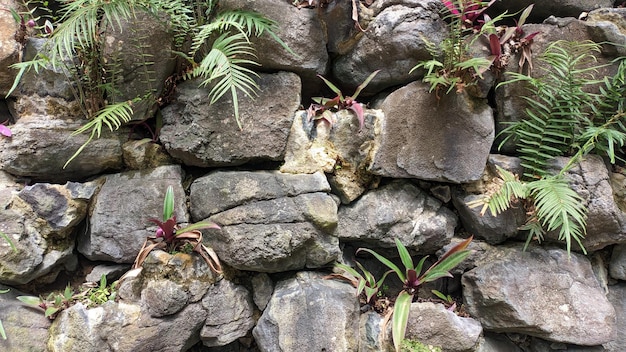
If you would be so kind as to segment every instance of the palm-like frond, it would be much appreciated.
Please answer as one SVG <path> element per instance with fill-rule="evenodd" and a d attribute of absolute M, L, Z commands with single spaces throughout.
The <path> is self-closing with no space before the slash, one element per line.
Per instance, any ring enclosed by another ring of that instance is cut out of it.
<path fill-rule="evenodd" d="M 469 207 L 483 206 L 480 212 L 481 216 L 485 214 L 488 209 L 493 216 L 496 216 L 501 213 L 510 208 L 513 200 L 520 199 L 526 199 L 528 195 L 528 189 L 525 182 L 520 181 L 518 177 L 512 173 L 498 166 L 497 167 L 497 171 L 501 181 L 497 185 L 498 187 L 485 196 L 474 201 L 468 203 Z"/>
<path fill-rule="evenodd" d="M 536 212 L 538 220 L 547 231 L 559 230 L 559 240 L 565 240 L 568 253 L 570 252 L 572 239 L 576 241 L 586 254 L 581 241 L 585 234 L 586 218 L 586 208 L 583 200 L 569 185 L 566 179 L 560 176 L 548 177 L 528 183 L 530 194 L 535 199 Z"/>
<path fill-rule="evenodd" d="M 95 138 L 99 138 L 103 127 L 108 127 L 111 131 L 116 130 L 123 124 L 129 122 L 132 118 L 133 111 L 132 108 L 132 102 L 128 101 L 118 103 L 109 105 L 108 105 L 101 110 L 93 119 L 83 126 L 72 133 L 72 135 L 77 135 L 92 130 L 89 138 L 72 156 L 65 164 L 64 168 L 75 158 L 79 155 L 86 146 Z"/>

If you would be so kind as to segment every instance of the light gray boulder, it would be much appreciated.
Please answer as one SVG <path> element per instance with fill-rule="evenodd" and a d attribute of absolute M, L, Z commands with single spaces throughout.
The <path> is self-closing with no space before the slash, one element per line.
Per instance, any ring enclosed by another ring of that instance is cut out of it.
<path fill-rule="evenodd" d="M 356 351 L 359 343 L 359 305 L 355 295 L 354 287 L 346 283 L 335 280 L 324 280 L 320 274 L 312 272 L 299 272 L 295 277 L 278 282 L 270 301 L 253 330 L 253 335 L 261 352 L 295 351 Z"/>
<path fill-rule="evenodd" d="M 254 313 L 254 306 L 252 297 L 248 290 L 242 286 L 238 285 L 226 280 L 222 280 L 209 288 L 201 303 L 206 312 L 206 320 L 200 332 L 200 337 L 204 345 L 209 347 L 218 346 L 225 346 L 248 334 L 255 324 Z"/>
<path fill-rule="evenodd" d="M 570 259 L 563 249 L 548 249 L 532 246 L 525 252 L 521 252 L 521 245 L 496 247 L 492 254 L 475 268 L 464 274 L 462 278 L 464 301 L 469 313 L 478 320 L 486 331 L 520 333 L 534 336 L 551 341 L 588 346 L 599 345 L 611 341 L 614 337 L 616 326 L 616 313 L 594 276 L 589 260 L 573 252 Z"/>
<path fill-rule="evenodd" d="M 607 352 L 618 352 L 622 350 L 626 343 L 626 302 L 623 297 L 626 297 L 626 286 L 623 282 L 618 284 L 609 286 L 609 293 L 608 298 L 615 308 L 616 314 L 616 334 L 613 340 L 608 342 L 603 345 Z"/>
<path fill-rule="evenodd" d="M 264 273 L 257 273 L 252 277 L 251 282 L 253 290 L 253 299 L 255 304 L 259 310 L 263 311 L 266 307 L 270 299 L 274 289 L 274 285 L 271 279 L 268 274 Z"/>
<path fill-rule="evenodd" d="M 70 182 L 63 185 L 37 183 L 31 186 L 27 186 L 17 192 L 14 188 L 12 197 L 5 200 L 6 206 L 0 214 L 0 228 L 11 240 L 16 249 L 14 252 L 5 241 L 1 239 L 0 282 L 8 284 L 24 284 L 36 279 L 42 282 L 53 282 L 60 270 L 74 270 L 78 260 L 74 254 L 75 240 L 75 231 L 86 216 L 89 202 L 98 187 L 97 183 L 92 182 L 83 184 Z M 10 194 L 10 183 L 5 184 L 5 194 Z"/>
<path fill-rule="evenodd" d="M 259 96 L 254 100 L 242 94 L 239 95 L 239 116 L 242 126 L 240 130 L 235 119 L 230 94 L 226 95 L 212 105 L 208 96 L 209 88 L 198 87 L 200 80 L 186 81 L 177 86 L 177 99 L 163 110 L 163 127 L 160 133 L 160 140 L 169 154 L 186 165 L 206 167 L 223 166 L 234 166 L 252 162 L 280 161 L 284 158 L 285 147 L 294 115 L 300 104 L 300 95 L 301 85 L 299 77 L 295 73 L 280 72 L 275 74 L 261 74 L 257 81 L 260 87 Z"/>
<path fill-rule="evenodd" d="M 612 253 L 609 265 L 609 273 L 612 278 L 620 280 L 626 280 L 626 244 L 621 244 L 615 246 L 612 251 Z"/>
<path fill-rule="evenodd" d="M 377 107 L 384 111 L 384 119 L 378 119 L 375 128 L 377 132 L 371 156 L 370 172 L 384 177 L 403 178 L 416 178 L 424 180 L 458 183 L 473 181 L 480 179 L 486 163 L 494 137 L 494 127 L 493 112 L 485 100 L 472 98 L 466 93 L 442 95 L 439 100 L 434 93 L 430 93 L 427 84 L 420 82 L 413 82 L 393 92 Z"/>
<path fill-rule="evenodd" d="M 175 204 L 174 213 L 179 223 L 188 222 L 189 217 L 185 202 L 185 194 L 181 184 L 183 176 L 180 166 L 176 165 L 170 165 L 139 171 L 131 171 L 104 176 L 100 179 L 104 183 L 90 207 L 89 230 L 78 237 L 78 251 L 91 260 L 104 260 L 120 263 L 132 263 L 148 235 L 153 235 L 157 227 L 147 219 L 154 218 L 162 220 L 163 208 L 163 201 L 168 186 L 173 186 Z"/>
<path fill-rule="evenodd" d="M 399 239 L 403 244 L 413 250 L 422 254 L 431 254 L 450 242 L 457 224 L 457 217 L 438 200 L 432 197 L 408 181 L 395 181 L 378 189 L 368 192 L 352 204 L 340 207 L 339 212 L 339 222 L 337 227 L 336 234 L 341 240 L 356 243 L 367 248 L 395 248 L 395 238 Z"/>
<path fill-rule="evenodd" d="M 615 56 L 622 56 L 626 54 L 626 50 L 624 46 L 626 43 L 626 34 L 623 29 L 626 25 L 626 9 L 622 8 L 610 8 L 606 7 L 590 11 L 586 21 L 591 37 L 597 42 L 607 42 L 617 44 L 604 47 L 608 50 L 615 50 Z"/>
<path fill-rule="evenodd" d="M 43 311 L 35 309 L 20 302 L 16 297 L 26 295 L 25 293 L 5 285 L 0 285 L 0 290 L 9 290 L 8 292 L 0 294 L 0 320 L 7 335 L 7 339 L 0 339 L 0 350 L 8 352 L 39 351 L 45 351 L 49 334 L 48 330 L 51 324 L 51 320 L 44 316 Z"/>
<path fill-rule="evenodd" d="M 230 171 L 217 171 L 199 178 L 192 183 L 190 197 L 192 216 L 195 221 L 207 219 L 221 226 L 221 231 L 211 231 L 205 237 L 223 261 L 237 269 L 265 272 L 275 272 L 322 266 L 337 258 L 340 253 L 338 239 L 333 233 L 337 224 L 337 202 L 328 194 L 330 187 L 322 173 L 293 175 L 272 171 L 242 172 Z"/>
<path fill-rule="evenodd" d="M 422 302 L 420 303 L 412 303 L 410 309 L 405 338 L 418 340 L 424 344 L 443 347 L 442 350 L 448 352 L 466 352 L 474 351 L 482 334 L 482 328 L 480 323 L 472 318 L 460 317 L 452 311 L 447 310 L 443 304 L 437 304 L 429 302 Z"/>
<path fill-rule="evenodd" d="M 419 61 L 431 59 L 431 55 L 427 48 L 428 41 L 437 47 L 445 37 L 447 30 L 446 24 L 439 15 L 439 11 L 442 7 L 442 3 L 434 0 L 411 0 L 407 1 L 378 1 L 371 7 L 373 19 L 368 19 L 369 23 L 363 35 L 353 48 L 344 55 L 339 56 L 333 63 L 333 72 L 336 78 L 342 85 L 353 89 L 363 82 L 374 70 L 382 70 L 369 84 L 365 92 L 379 92 L 386 88 L 407 83 L 419 77 L 419 72 L 408 73 Z M 362 11 L 362 15 L 371 16 Z M 393 65 L 388 64 L 393 61 Z"/>

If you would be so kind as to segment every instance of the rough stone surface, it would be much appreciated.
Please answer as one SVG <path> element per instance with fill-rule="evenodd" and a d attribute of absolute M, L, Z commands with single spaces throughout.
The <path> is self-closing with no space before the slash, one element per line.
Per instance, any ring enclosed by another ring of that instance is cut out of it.
<path fill-rule="evenodd" d="M 464 274 L 462 278 L 464 301 L 469 313 L 478 319 L 485 330 L 497 332 L 513 332 L 531 335 L 552 341 L 588 346 L 598 345 L 609 342 L 614 338 L 616 313 L 594 276 L 590 262 L 584 257 L 574 253 L 568 258 L 566 251 L 559 249 L 545 249 L 531 246 L 526 252 L 521 252 L 521 246 L 501 247 L 495 249 L 500 253 L 491 256 L 490 260 Z"/>
<path fill-rule="evenodd" d="M 334 193 L 340 196 L 343 203 L 348 204 L 364 193 L 369 185 L 375 178 L 366 170 L 369 162 L 369 153 L 372 147 L 374 138 L 373 124 L 375 120 L 382 118 L 380 110 L 373 110 L 365 109 L 364 114 L 364 128 L 360 130 L 356 115 L 348 110 L 341 110 L 332 115 L 335 119 L 332 126 L 322 120 L 316 123 L 308 121 L 306 112 L 302 111 L 296 113 L 287 144 L 285 156 L 285 162 L 281 167 L 281 172 L 292 173 L 314 173 L 320 171 L 327 173 Z"/>
<path fill-rule="evenodd" d="M 439 17 L 440 1 L 426 0 L 424 1 L 377 1 L 372 8 L 374 16 L 363 35 L 355 46 L 350 51 L 336 59 L 333 63 L 333 72 L 338 81 L 343 85 L 353 89 L 363 82 L 373 71 L 381 69 L 380 73 L 370 82 L 365 91 L 378 92 L 389 87 L 407 83 L 418 78 L 418 73 L 409 74 L 412 68 L 421 60 L 426 60 L 432 58 L 425 43 L 430 42 L 437 46 L 443 40 L 447 32 L 444 21 Z M 394 65 L 389 65 L 389 57 L 394 57 Z"/>
<path fill-rule="evenodd" d="M 257 62 L 261 64 L 261 69 L 275 71 L 280 70 L 294 72 L 301 76 L 302 82 L 303 96 L 309 96 L 313 90 L 320 87 L 323 83 L 316 75 L 318 74 L 325 75 L 329 68 L 329 56 L 326 48 L 328 35 L 324 29 L 319 19 L 319 13 L 317 9 L 297 8 L 287 1 L 259 0 L 254 1 L 238 0 L 221 0 L 220 9 L 237 9 L 252 10 L 258 12 L 277 23 L 276 34 L 294 53 L 289 52 L 279 43 L 267 34 L 251 38 L 257 57 Z"/>
<path fill-rule="evenodd" d="M 251 281 L 253 289 L 253 300 L 256 305 L 261 311 L 265 309 L 270 299 L 274 289 L 273 281 L 271 279 L 266 273 L 258 273 L 252 277 Z"/>
<path fill-rule="evenodd" d="M 156 281 L 150 281 L 141 292 L 142 303 L 147 309 L 151 317 L 157 318 L 175 314 L 184 308 L 188 302 L 188 293 L 184 290 L 183 286 L 168 280 L 160 280 Z"/>
<path fill-rule="evenodd" d="M 426 345 L 441 346 L 447 352 L 473 351 L 482 333 L 482 328 L 479 322 L 471 318 L 466 318 L 460 317 L 453 312 L 447 310 L 443 304 L 436 304 L 429 302 L 412 303 L 410 310 L 405 338 L 418 340 Z"/>
<path fill-rule="evenodd" d="M 205 346 L 224 346 L 234 341 L 239 338 L 246 336 L 256 323 L 253 317 L 254 309 L 254 305 L 250 293 L 242 286 L 233 284 L 232 282 L 225 280 L 221 280 L 215 285 L 209 288 L 208 292 L 202 300 L 202 305 L 207 313 L 205 323 L 200 333 L 201 340 Z"/>
<path fill-rule="evenodd" d="M 0 267 L 0 282 L 11 284 L 23 284 L 39 278 L 45 282 L 53 281 L 60 270 L 66 269 L 73 270 L 76 265 L 76 259 L 74 255 L 75 237 L 74 232 L 81 221 L 86 217 L 88 204 L 98 186 L 96 182 L 82 184 L 69 182 L 63 185 L 44 184 L 40 183 L 25 187 L 8 199 L 5 208 L 0 214 L 0 229 L 11 239 L 17 251 L 12 250 L 2 239 Z M 9 190 L 4 194 L 11 192 L 10 183 L 4 183 Z"/>
<path fill-rule="evenodd" d="M 114 134 L 104 128 L 100 137 L 91 141 L 74 160 L 64 168 L 65 164 L 88 139 L 89 134 L 72 135 L 84 122 L 77 103 L 60 98 L 49 96 L 28 95 L 30 96 L 20 96 L 15 104 L 15 110 L 19 119 L 10 127 L 13 135 L 9 138 L 0 138 L 0 168 L 9 173 L 41 182 L 65 182 L 69 180 L 79 181 L 107 170 L 122 168 L 122 136 L 127 130 L 123 127 Z"/>
<path fill-rule="evenodd" d="M 144 141 L 146 140 L 132 140 L 123 144 L 122 148 L 124 164 L 127 168 L 135 170 L 148 169 L 154 168 L 165 165 L 173 164 L 173 160 L 165 151 L 164 147 L 160 144 Z"/>
<path fill-rule="evenodd" d="M 622 280 L 626 280 L 626 244 L 620 244 L 613 248 L 611 257 L 609 265 L 609 272 L 611 277 L 615 279 Z"/>
<path fill-rule="evenodd" d="M 494 137 L 493 113 L 485 100 L 474 100 L 465 93 L 443 95 L 439 101 L 435 94 L 428 92 L 428 86 L 421 82 L 414 82 L 395 91 L 388 96 L 379 107 L 384 113 L 384 119 L 377 120 L 375 145 L 372 152 L 372 160 L 369 170 L 373 173 L 384 177 L 409 178 L 456 183 L 473 181 L 480 178 L 484 169 Z"/>
<path fill-rule="evenodd" d="M 356 242 L 370 248 L 375 247 L 395 248 L 395 238 L 399 239 L 404 245 L 422 254 L 428 254 L 433 253 L 448 243 L 452 237 L 457 223 L 457 218 L 450 210 L 442 206 L 441 202 L 430 196 L 408 181 L 396 181 L 390 184 L 369 192 L 349 206 L 342 206 L 339 210 L 339 222 L 337 228 L 336 235 L 344 241 Z"/>
<path fill-rule="evenodd" d="M 268 305 L 253 330 L 253 335 L 261 352 L 276 351 L 356 351 L 358 346 L 359 324 L 359 311 L 358 302 L 354 294 L 354 288 L 348 284 L 334 280 L 325 280 L 318 274 L 310 272 L 300 272 L 293 278 L 284 280 L 277 283 L 274 293 Z M 306 317 L 316 317 L 310 320 Z"/>
<path fill-rule="evenodd" d="M 188 305 L 182 310 L 168 319 L 155 319 L 144 313 L 139 305 L 122 302 L 117 303 L 110 301 L 101 306 L 89 309 L 79 303 L 61 312 L 54 321 L 50 329 L 50 339 L 48 343 L 48 350 L 52 352 L 82 352 L 86 351 L 121 352 L 148 351 L 179 352 L 186 351 L 199 341 L 198 333 L 206 317 L 206 313 L 200 304 L 194 304 Z"/>
<path fill-rule="evenodd" d="M 178 222 L 188 222 L 188 214 L 185 204 L 185 194 L 181 184 L 182 180 L 182 171 L 179 165 L 173 165 L 138 171 L 132 171 L 104 176 L 103 184 L 90 209 L 90 222 L 89 231 L 78 238 L 78 251 L 91 260 L 106 260 L 118 263 L 132 263 L 148 235 L 152 235 L 157 227 L 148 221 L 149 218 L 162 218 L 163 208 L 163 200 L 168 186 L 173 186 L 175 203 L 174 212 Z"/>
<path fill-rule="evenodd" d="M 622 56 L 626 54 L 626 50 L 624 46 L 626 43 L 626 9 L 622 8 L 602 8 L 589 12 L 586 22 L 591 36 L 596 42 L 608 42 L 618 44 L 614 46 L 605 46 L 609 50 L 614 49 L 618 55 Z"/>
<path fill-rule="evenodd" d="M 109 79 L 113 85 L 116 94 L 109 98 L 116 102 L 132 100 L 136 98 L 143 99 L 133 103 L 133 120 L 144 120 L 152 117 L 157 107 L 157 98 L 161 95 L 166 79 L 174 72 L 176 60 L 174 50 L 174 34 L 167 24 L 166 19 L 156 17 L 143 11 L 135 11 L 130 19 L 118 22 L 111 27 L 106 28 L 104 35 L 103 56 L 107 71 L 110 75 Z"/>
<path fill-rule="evenodd" d="M 323 174 L 299 175 L 260 171 L 256 172 L 227 172 L 218 171 L 198 179 L 192 184 L 190 197 L 194 221 L 202 220 L 207 218 L 221 226 L 221 231 L 213 231 L 206 237 L 222 260 L 237 269 L 265 272 L 274 272 L 322 266 L 337 258 L 339 253 L 338 240 L 333 233 L 337 223 L 337 204 L 328 193 L 330 188 Z"/>
<path fill-rule="evenodd" d="M 20 302 L 16 297 L 27 294 L 4 285 L 0 285 L 0 290 L 10 290 L 6 293 L 0 294 L 0 318 L 8 339 L 0 339 L 0 350 L 7 352 L 42 351 L 46 351 L 46 345 L 49 335 L 48 328 L 50 327 L 51 321 L 40 311 L 27 306 Z"/>
<path fill-rule="evenodd" d="M 384 317 L 378 313 L 373 311 L 368 311 L 360 315 L 359 322 L 359 335 L 360 339 L 359 344 L 359 352 L 376 352 L 385 350 L 385 346 L 389 347 L 391 345 L 386 336 L 386 332 L 384 329 Z"/>
<path fill-rule="evenodd" d="M 229 93 L 213 104 L 209 104 L 208 88 L 197 87 L 201 81 L 193 80 L 184 82 L 177 86 L 177 99 L 163 110 L 163 127 L 160 134 L 160 139 L 169 154 L 187 165 L 206 167 L 221 166 L 234 166 L 252 162 L 281 161 L 284 156 L 285 146 L 294 115 L 300 104 L 301 84 L 297 74 L 282 72 L 274 74 L 260 74 L 258 81 L 260 91 L 254 100 L 242 94 L 239 95 L 239 118 L 243 129 L 237 126 L 232 106 L 232 99 Z"/>
<path fill-rule="evenodd" d="M 626 344 L 626 302 L 623 297 L 626 297 L 626 285 L 622 282 L 616 285 L 609 286 L 609 293 L 608 298 L 615 308 L 616 314 L 616 334 L 613 340 L 604 344 L 603 346 L 607 352 L 620 352 Z"/>

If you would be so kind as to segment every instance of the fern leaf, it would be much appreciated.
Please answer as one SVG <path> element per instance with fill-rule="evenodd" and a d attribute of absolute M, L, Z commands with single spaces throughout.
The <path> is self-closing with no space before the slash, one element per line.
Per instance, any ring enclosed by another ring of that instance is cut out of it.
<path fill-rule="evenodd" d="M 568 253 L 571 251 L 571 243 L 573 238 L 585 252 L 581 241 L 585 234 L 586 218 L 586 208 L 583 200 L 569 185 L 566 178 L 557 176 L 555 177 L 548 177 L 528 183 L 531 197 L 535 200 L 536 214 L 538 219 L 547 231 L 559 230 L 559 240 L 565 240 Z"/>

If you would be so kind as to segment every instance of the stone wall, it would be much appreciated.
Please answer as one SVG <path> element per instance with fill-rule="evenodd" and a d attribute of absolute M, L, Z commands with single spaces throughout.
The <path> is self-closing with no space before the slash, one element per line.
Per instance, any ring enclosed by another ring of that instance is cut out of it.
<path fill-rule="evenodd" d="M 451 351 L 621 351 L 626 341 L 626 220 L 623 210 L 626 174 L 598 157 L 589 157 L 569 174 L 572 185 L 588 204 L 587 232 L 583 243 L 589 254 L 573 253 L 569 258 L 562 242 L 550 238 L 523 251 L 525 235 L 517 230 L 525 221 L 524 209 L 514 207 L 496 218 L 466 205 L 484 189 L 495 165 L 519 171 L 518 157 L 498 154 L 493 142 L 502 122 L 522 119 L 524 90 L 512 85 L 496 90 L 497 76 L 486 77 L 476 89 L 437 96 L 420 79 L 423 72 L 408 73 L 420 61 L 430 57 L 425 42 L 440 43 L 448 28 L 440 15 L 441 0 L 358 1 L 361 31 L 352 19 L 353 2 L 336 0 L 318 8 L 273 0 L 246 1 L 221 0 L 220 8 L 256 10 L 279 24 L 277 34 L 297 54 L 293 56 L 268 36 L 253 39 L 260 64 L 258 98 L 239 96 L 241 130 L 233 117 L 232 101 L 226 97 L 211 105 L 207 90 L 194 80 L 178 82 L 170 103 L 159 109 L 163 124 L 156 141 L 135 140 L 141 125 L 125 126 L 113 132 L 105 131 L 65 168 L 64 164 L 89 137 L 71 133 L 85 122 L 62 72 L 51 68 L 25 76 L 15 93 L 0 102 L 0 122 L 7 121 L 13 136 L 0 136 L 0 230 L 9 236 L 17 250 L 0 240 L 0 287 L 11 291 L 0 296 L 0 317 L 9 338 L 0 342 L 3 351 L 386 351 L 392 349 L 386 317 L 360 305 L 351 284 L 327 278 L 335 261 L 353 263 L 357 247 L 367 247 L 393 257 L 396 237 L 416 256 L 435 256 L 460 239 L 473 235 L 472 255 L 454 271 L 455 277 L 425 286 L 419 297 L 428 298 L 432 288 L 460 297 L 468 316 L 458 316 L 439 303 L 413 302 L 406 336 Z M 211 271 L 200 257 L 156 251 L 147 257 L 140 274 L 126 277 L 119 288 L 117 301 L 94 307 L 78 304 L 64 310 L 52 322 L 15 299 L 18 294 L 39 294 L 54 287 L 98 281 L 103 273 L 113 282 L 129 269 L 147 236 L 153 235 L 157 228 L 147 219 L 160 217 L 167 186 L 173 186 L 178 223 L 209 221 L 219 224 L 222 230 L 204 230 L 204 243 L 215 251 L 226 269 L 221 276 Z M 609 1 L 559 1 L 536 3 L 525 32 L 540 32 L 532 44 L 535 56 L 557 39 L 607 41 L 626 44 L 626 12 Z M 305 107 L 312 97 L 324 93 L 321 74 L 350 93 L 375 70 L 381 70 L 362 95 L 369 103 L 362 128 L 352 111 L 336 112 L 333 124 L 308 119 Z M 31 37 L 22 47 L 12 36 L 18 29 L 8 10 L 0 13 L 0 93 L 7 94 L 17 72 L 8 66 L 40 49 L 44 39 Z M 171 41 L 168 32 L 144 17 L 141 26 L 153 56 L 159 56 L 159 83 L 175 70 L 163 43 Z M 110 33 L 111 55 L 125 55 L 124 45 L 134 33 Z M 497 0 L 493 11 L 518 11 L 530 2 Z M 600 59 L 607 62 L 622 54 L 623 48 L 605 45 Z M 143 89 L 141 82 L 133 81 L 129 63 L 125 95 Z M 153 105 L 134 110 L 138 121 L 154 117 Z M 358 258 L 377 275 L 385 271 L 367 256 Z M 0 0 L 0 9 L 18 7 L 12 0 Z M 401 287 L 390 281 L 390 295 Z M 517 59 L 506 70 L 517 71 Z"/>

